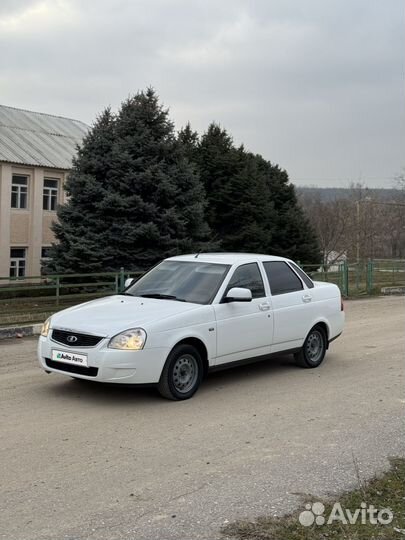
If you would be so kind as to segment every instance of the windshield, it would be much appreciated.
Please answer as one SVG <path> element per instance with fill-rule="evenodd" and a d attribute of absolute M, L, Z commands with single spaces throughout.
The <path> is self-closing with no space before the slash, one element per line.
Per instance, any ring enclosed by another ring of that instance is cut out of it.
<path fill-rule="evenodd" d="M 218 290 L 226 274 L 230 267 L 229 265 L 200 262 L 172 261 L 164 261 L 149 272 L 136 283 L 128 288 L 124 293 L 136 296 L 183 301 L 192 303 L 207 304 L 211 302 Z"/>

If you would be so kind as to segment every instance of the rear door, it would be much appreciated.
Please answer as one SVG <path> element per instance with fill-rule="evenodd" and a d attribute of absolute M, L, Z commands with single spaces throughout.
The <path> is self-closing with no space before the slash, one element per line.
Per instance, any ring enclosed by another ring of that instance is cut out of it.
<path fill-rule="evenodd" d="M 310 285 L 314 286 L 308 277 L 308 286 L 302 280 L 285 261 L 265 261 L 263 264 L 269 282 L 274 321 L 274 327 L 272 352 L 276 352 L 295 348 L 301 346 L 310 328 L 314 308 Z"/>
<path fill-rule="evenodd" d="M 273 328 L 270 303 L 267 297 L 263 278 L 259 265 L 255 262 L 239 265 L 230 277 L 223 295 L 218 304 L 213 305 L 217 322 L 217 365 L 255 356 L 269 354 Z M 241 287 L 250 289 L 252 293 L 252 302 L 233 302 L 227 303 L 223 300 L 229 290 L 234 287 Z"/>

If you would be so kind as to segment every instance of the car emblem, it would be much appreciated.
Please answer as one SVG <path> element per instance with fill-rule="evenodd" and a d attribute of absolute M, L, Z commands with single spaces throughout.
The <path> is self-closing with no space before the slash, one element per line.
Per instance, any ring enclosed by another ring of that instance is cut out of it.
<path fill-rule="evenodd" d="M 70 335 L 66 337 L 67 341 L 67 342 L 71 343 L 75 343 L 78 339 L 77 337 L 73 335 Z"/>

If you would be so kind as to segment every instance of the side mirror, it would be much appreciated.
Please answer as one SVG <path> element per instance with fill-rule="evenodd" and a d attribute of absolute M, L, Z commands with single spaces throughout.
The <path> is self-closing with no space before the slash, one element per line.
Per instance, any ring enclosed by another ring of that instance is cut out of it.
<path fill-rule="evenodd" d="M 252 299 L 252 293 L 250 289 L 244 288 L 235 287 L 230 289 L 226 295 L 225 300 L 225 302 L 250 302 Z"/>
<path fill-rule="evenodd" d="M 135 282 L 134 278 L 128 278 L 125 280 L 124 287 L 127 288 Z"/>

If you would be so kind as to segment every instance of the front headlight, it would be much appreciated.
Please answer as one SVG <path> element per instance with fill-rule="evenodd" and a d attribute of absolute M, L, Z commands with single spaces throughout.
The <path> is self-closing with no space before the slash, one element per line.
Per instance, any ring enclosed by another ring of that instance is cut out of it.
<path fill-rule="evenodd" d="M 140 328 L 136 328 L 127 330 L 113 337 L 110 341 L 108 345 L 109 348 L 124 350 L 140 350 L 144 347 L 146 340 L 146 332 Z"/>
<path fill-rule="evenodd" d="M 40 335 L 44 337 L 47 337 L 49 332 L 51 320 L 51 317 L 50 317 L 42 324 Z"/>

